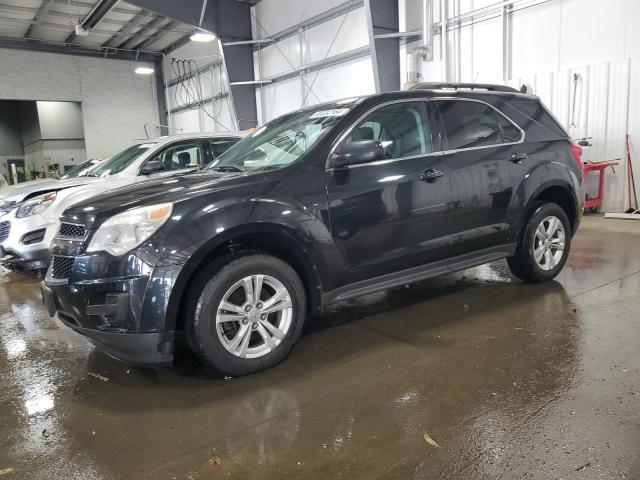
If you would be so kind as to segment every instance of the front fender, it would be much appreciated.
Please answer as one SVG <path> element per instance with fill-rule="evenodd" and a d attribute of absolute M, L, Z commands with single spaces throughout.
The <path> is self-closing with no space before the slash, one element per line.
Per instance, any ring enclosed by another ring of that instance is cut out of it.
<path fill-rule="evenodd" d="M 158 232 L 162 236 L 153 243 L 160 247 L 160 254 L 150 251 L 139 253 L 143 259 L 157 255 L 151 285 L 164 285 L 165 292 L 170 289 L 168 300 L 164 305 L 169 329 L 174 324 L 183 293 L 201 265 L 210 261 L 219 248 L 250 236 L 268 236 L 286 246 L 287 252 L 299 259 L 304 265 L 304 275 L 311 275 L 321 288 L 332 282 L 329 267 L 332 254 L 332 238 L 325 222 L 319 217 L 321 210 L 311 213 L 307 207 L 255 197 L 240 202 L 230 199 L 195 207 L 187 203 L 175 205 L 170 225 Z"/>

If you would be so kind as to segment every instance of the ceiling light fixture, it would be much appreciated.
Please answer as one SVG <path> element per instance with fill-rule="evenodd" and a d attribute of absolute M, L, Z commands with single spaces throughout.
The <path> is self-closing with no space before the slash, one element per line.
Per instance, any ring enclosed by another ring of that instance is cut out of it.
<path fill-rule="evenodd" d="M 148 75 L 154 73 L 154 68 L 148 67 L 139 66 L 137 67 L 136 67 L 134 72 L 137 74 L 142 75 Z"/>
<path fill-rule="evenodd" d="M 204 32 L 196 32 L 190 36 L 190 40 L 196 42 L 201 42 L 205 43 L 210 42 L 216 39 L 216 36 L 210 33 Z"/>

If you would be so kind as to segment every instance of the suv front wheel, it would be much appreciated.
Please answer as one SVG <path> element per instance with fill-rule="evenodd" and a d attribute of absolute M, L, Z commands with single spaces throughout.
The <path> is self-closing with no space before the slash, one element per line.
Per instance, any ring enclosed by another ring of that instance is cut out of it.
<path fill-rule="evenodd" d="M 211 263 L 196 279 L 188 304 L 193 316 L 186 324 L 187 336 L 190 347 L 204 363 L 227 375 L 234 376 L 245 375 L 269 368 L 280 362 L 288 355 L 299 338 L 303 328 L 306 315 L 306 304 L 304 288 L 300 278 L 292 268 L 280 259 L 265 254 L 250 254 L 242 256 L 230 256 Z"/>
<path fill-rule="evenodd" d="M 564 210 L 558 205 L 554 203 L 540 203 L 534 206 L 519 240 L 515 256 L 507 259 L 508 265 L 515 276 L 528 283 L 538 283 L 551 280 L 562 270 L 569 254 L 571 239 L 571 228 L 569 220 Z"/>

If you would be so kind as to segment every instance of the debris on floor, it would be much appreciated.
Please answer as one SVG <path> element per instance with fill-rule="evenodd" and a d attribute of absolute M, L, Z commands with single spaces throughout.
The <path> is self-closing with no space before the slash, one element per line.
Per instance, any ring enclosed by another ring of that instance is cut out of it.
<path fill-rule="evenodd" d="M 586 468 L 591 465 L 591 462 L 588 462 L 580 466 L 575 468 L 575 471 L 580 471 Z"/>
<path fill-rule="evenodd" d="M 423 437 L 426 443 L 436 448 L 440 448 L 440 447 L 436 441 L 430 436 L 425 432 L 423 435 Z"/>
<path fill-rule="evenodd" d="M 109 380 L 109 378 L 99 374 L 91 372 L 89 372 L 86 374 L 97 379 L 104 382 L 108 382 Z"/>
<path fill-rule="evenodd" d="M 13 472 L 13 468 L 6 468 L 4 469 L 0 469 L 0 476 L 3 476 L 9 474 Z"/>
<path fill-rule="evenodd" d="M 210 458 L 208 462 L 209 465 L 217 465 L 221 464 L 222 460 L 218 457 L 214 456 L 215 457 Z"/>

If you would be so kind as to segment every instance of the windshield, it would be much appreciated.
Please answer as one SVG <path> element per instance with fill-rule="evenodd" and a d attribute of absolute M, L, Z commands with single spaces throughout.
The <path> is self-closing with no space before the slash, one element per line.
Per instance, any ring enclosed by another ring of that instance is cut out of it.
<path fill-rule="evenodd" d="M 117 154 L 104 162 L 88 173 L 88 177 L 102 177 L 116 174 L 122 171 L 130 165 L 134 161 L 152 147 L 155 146 L 155 143 L 146 143 L 134 145 Z"/>
<path fill-rule="evenodd" d="M 92 159 L 84 162 L 70 169 L 63 174 L 59 179 L 66 179 L 75 178 L 87 175 L 96 165 L 100 163 L 100 160 Z"/>
<path fill-rule="evenodd" d="M 261 127 L 252 134 L 232 147 L 211 163 L 207 168 L 211 169 L 263 170 L 280 168 L 291 164 L 296 161 L 305 153 L 337 123 L 350 110 L 351 105 L 340 106 L 340 108 L 330 108 L 326 106 L 312 110 L 307 110 L 278 118 Z"/>

